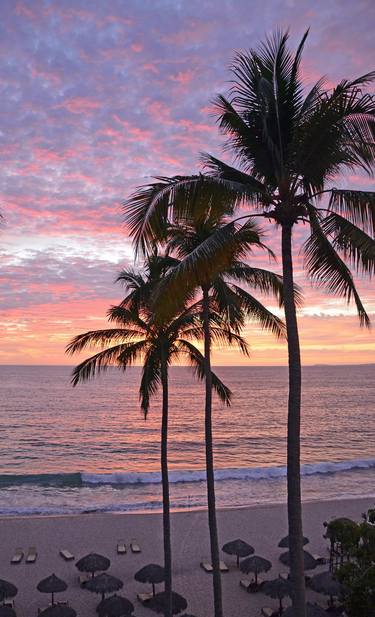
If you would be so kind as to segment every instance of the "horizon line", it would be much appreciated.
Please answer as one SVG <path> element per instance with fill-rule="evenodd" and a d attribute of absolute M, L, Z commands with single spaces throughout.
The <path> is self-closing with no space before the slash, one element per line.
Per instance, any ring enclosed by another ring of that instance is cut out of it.
<path fill-rule="evenodd" d="M 212 366 L 219 368 L 288 368 L 288 363 L 284 364 L 257 364 L 259 365 L 243 364 L 236 365 L 228 364 L 212 364 Z M 65 367 L 70 368 L 74 368 L 76 364 L 19 364 L 14 363 L 10 364 L 4 363 L 0 363 L 0 367 L 54 367 L 61 368 Z M 336 366 L 375 366 L 375 362 L 364 362 L 362 363 L 318 363 L 302 364 L 302 367 Z M 171 368 L 193 368 L 188 364 L 177 364 L 170 367 Z M 135 364 L 129 368 L 142 368 L 143 364 Z M 107 368 L 122 368 L 114 365 Z"/>

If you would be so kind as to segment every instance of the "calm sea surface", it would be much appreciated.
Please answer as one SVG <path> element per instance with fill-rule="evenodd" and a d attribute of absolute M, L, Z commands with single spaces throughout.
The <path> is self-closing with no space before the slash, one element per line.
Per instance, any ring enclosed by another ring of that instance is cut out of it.
<path fill-rule="evenodd" d="M 138 398 L 139 370 L 135 368 L 125 375 L 113 369 L 96 381 L 71 388 L 69 367 L 0 366 L 0 514 L 70 513 L 95 510 L 110 511 L 160 509 L 159 450 L 160 398 L 156 398 L 146 421 L 140 413 Z M 303 410 L 302 433 L 303 488 L 304 499 L 375 496 L 375 365 L 359 366 L 324 366 L 306 367 L 303 372 Z M 226 367 L 214 369 L 234 392 L 232 407 L 228 410 L 216 401 L 214 411 L 215 453 L 218 505 L 223 506 L 285 501 L 285 462 L 287 371 L 284 367 Z M 195 381 L 188 369 L 175 367 L 170 373 L 170 459 L 172 504 L 176 508 L 205 506 L 203 410 L 204 400 L 203 386 Z"/>

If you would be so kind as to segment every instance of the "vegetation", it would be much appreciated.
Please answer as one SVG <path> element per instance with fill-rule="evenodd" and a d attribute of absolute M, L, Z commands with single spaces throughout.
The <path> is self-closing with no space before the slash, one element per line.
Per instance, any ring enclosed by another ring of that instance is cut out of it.
<path fill-rule="evenodd" d="M 217 96 L 216 103 L 219 127 L 227 138 L 226 150 L 233 154 L 237 167 L 232 166 L 209 154 L 202 155 L 206 173 L 191 176 L 161 177 L 154 183 L 139 188 L 125 204 L 126 219 L 138 250 L 147 253 L 154 244 L 165 239 L 169 222 L 183 222 L 187 216 L 196 220 L 210 210 L 233 218 L 230 222 L 202 244 L 194 254 L 194 272 L 210 272 L 213 278 L 231 258 L 232 243 L 241 219 L 262 218 L 275 226 L 275 233 L 281 231 L 281 253 L 284 288 L 284 305 L 288 343 L 289 371 L 288 433 L 287 457 L 288 512 L 294 611 L 301 617 L 306 616 L 302 544 L 300 469 L 301 361 L 293 267 L 293 235 L 296 225 L 305 225 L 307 238 L 303 246 L 306 271 L 314 283 L 356 305 L 361 325 L 369 327 L 369 319 L 354 282 L 350 266 L 358 272 L 370 275 L 375 272 L 375 192 L 334 188 L 339 173 L 356 170 L 371 174 L 375 151 L 374 140 L 375 100 L 362 90 L 375 79 L 375 73 L 369 73 L 352 80 L 343 80 L 336 87 L 327 89 L 322 78 L 306 93 L 300 75 L 300 64 L 307 32 L 294 54 L 288 48 L 288 33 L 278 32 L 255 50 L 237 54 L 232 66 L 233 83 L 229 97 Z M 189 291 L 181 284 L 181 297 Z"/>
<path fill-rule="evenodd" d="M 336 563 L 336 572 L 337 577 L 344 586 L 344 605 L 349 617 L 375 617 L 375 528 L 367 522 L 358 524 L 348 519 L 336 519 L 327 525 L 327 534 L 334 546 L 339 558 Z M 333 561 L 331 566 L 335 565 Z"/>
<path fill-rule="evenodd" d="M 154 324 L 151 301 L 156 285 L 175 261 L 170 258 L 159 257 L 155 254 L 147 260 L 144 274 L 131 270 L 123 271 L 118 278 L 125 284 L 128 294 L 120 305 L 111 307 L 108 313 L 109 321 L 115 324 L 114 328 L 89 332 L 76 336 L 67 347 L 68 353 L 77 353 L 89 347 L 101 347 L 100 351 L 82 362 L 74 369 L 72 381 L 74 386 L 83 381 L 93 378 L 113 364 L 124 371 L 139 361 L 143 363 L 142 376 L 139 391 L 141 406 L 146 418 L 148 413 L 151 399 L 161 386 L 162 395 L 161 448 L 161 462 L 163 501 L 163 524 L 165 579 L 165 590 L 167 598 L 165 617 L 172 617 L 172 559 L 170 525 L 170 506 L 168 472 L 168 419 L 169 413 L 168 370 L 171 363 L 181 359 L 189 362 L 198 378 L 202 380 L 206 375 L 206 360 L 193 342 L 203 338 L 202 314 L 202 302 L 197 302 L 184 308 L 176 315 L 162 323 Z M 236 343 L 245 351 L 247 347 L 245 341 L 224 322 L 220 314 L 210 305 L 207 318 L 213 340 L 225 341 L 231 344 Z M 230 391 L 215 374 L 210 371 L 211 383 L 221 401 L 229 405 L 231 395 Z"/>

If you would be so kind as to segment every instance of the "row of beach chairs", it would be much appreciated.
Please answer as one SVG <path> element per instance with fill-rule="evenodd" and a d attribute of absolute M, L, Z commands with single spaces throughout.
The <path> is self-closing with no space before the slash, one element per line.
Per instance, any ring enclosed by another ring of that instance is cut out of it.
<path fill-rule="evenodd" d="M 36 562 L 37 556 L 37 554 L 36 547 L 30 547 L 28 550 L 25 560 L 25 563 L 31 564 Z M 16 548 L 15 552 L 11 560 L 11 564 L 19 564 L 23 560 L 24 554 L 22 548 Z"/>
<path fill-rule="evenodd" d="M 25 553 L 21 547 L 17 547 L 11 559 L 11 564 L 16 565 L 21 563 L 24 557 L 27 564 L 32 564 L 36 562 L 38 553 L 37 552 L 36 547 L 30 547 L 27 552 L 25 557 Z M 62 558 L 66 561 L 71 561 L 75 559 L 75 557 L 69 550 L 65 549 L 61 549 L 59 552 Z M 127 548 L 126 544 L 124 540 L 119 540 L 116 548 L 117 554 L 122 555 L 127 553 Z M 132 540 L 130 544 L 130 549 L 132 553 L 136 554 L 141 553 L 141 549 L 137 541 Z"/>

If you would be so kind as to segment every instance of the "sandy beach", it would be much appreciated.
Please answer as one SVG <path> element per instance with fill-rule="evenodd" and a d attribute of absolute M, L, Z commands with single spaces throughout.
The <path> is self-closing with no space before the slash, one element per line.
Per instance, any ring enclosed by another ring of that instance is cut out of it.
<path fill-rule="evenodd" d="M 78 584 L 78 572 L 73 562 L 65 562 L 59 555 L 59 549 L 65 548 L 71 551 L 77 559 L 92 551 L 104 554 L 112 560 L 109 572 L 124 581 L 122 593 L 134 603 L 136 617 L 145 617 L 154 613 L 137 602 L 136 593 L 149 589 L 134 581 L 134 573 L 149 562 L 162 563 L 161 514 L 92 514 L 64 517 L 4 518 L 0 520 L 1 538 L 1 566 L 0 577 L 12 581 L 19 589 L 15 602 L 18 617 L 31 617 L 48 605 L 50 597 L 37 591 L 36 584 L 53 572 L 68 583 L 68 590 L 56 597 L 68 601 L 81 617 L 96 615 L 95 609 L 100 599 L 97 595 L 81 589 Z M 199 566 L 200 561 L 209 557 L 207 518 L 205 511 L 173 512 L 172 522 L 174 569 L 174 589 L 188 599 L 188 611 L 199 617 L 212 616 L 211 597 L 211 578 Z M 255 553 L 272 561 L 274 567 L 266 575 L 271 580 L 286 568 L 277 560 L 281 551 L 277 547 L 278 541 L 287 531 L 286 508 L 282 505 L 218 511 L 221 544 L 239 537 L 255 546 Z M 304 533 L 312 540 L 307 548 L 313 553 L 327 555 L 327 544 L 322 535 L 324 531 L 322 522 L 337 516 L 347 516 L 359 520 L 363 511 L 373 504 L 372 499 L 304 503 Z M 263 593 L 249 594 L 239 586 L 241 575 L 235 566 L 235 558 L 223 556 L 231 569 L 222 576 L 225 612 L 226 617 L 257 617 L 263 606 L 277 607 L 276 601 L 268 598 Z M 10 561 L 14 548 L 20 546 L 25 552 L 29 546 L 37 546 L 38 556 L 35 565 L 11 565 Z M 129 551 L 123 557 L 116 554 L 117 539 L 124 539 L 128 547 L 132 539 L 136 539 L 142 548 L 141 554 L 135 555 Z M 310 600 L 317 600 L 318 596 L 309 591 Z"/>

